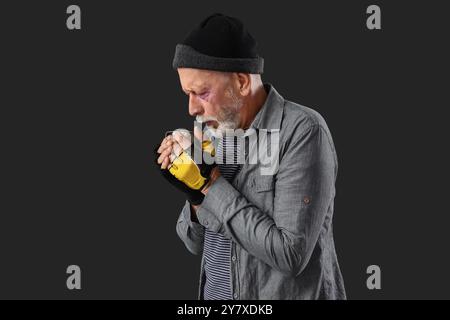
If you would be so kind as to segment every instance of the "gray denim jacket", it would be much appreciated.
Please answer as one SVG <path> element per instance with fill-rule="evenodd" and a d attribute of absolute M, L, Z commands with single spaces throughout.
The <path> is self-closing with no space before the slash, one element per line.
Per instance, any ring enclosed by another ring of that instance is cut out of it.
<path fill-rule="evenodd" d="M 312 109 L 284 100 L 272 86 L 266 85 L 268 95 L 265 103 L 252 123 L 253 129 L 279 129 L 279 167 L 275 175 L 261 175 L 260 164 L 250 164 L 246 162 L 231 184 L 221 177 L 213 184 L 197 212 L 198 223 L 192 221 L 190 205 L 186 202 L 176 225 L 177 233 L 192 254 L 201 254 L 203 250 L 204 227 L 232 239 L 231 266 L 231 279 L 234 299 L 346 299 L 343 280 L 338 263 L 334 245 L 332 224 L 337 170 L 337 158 L 331 135 L 323 118 Z M 202 298 L 205 277 L 202 258 L 198 299 Z"/>

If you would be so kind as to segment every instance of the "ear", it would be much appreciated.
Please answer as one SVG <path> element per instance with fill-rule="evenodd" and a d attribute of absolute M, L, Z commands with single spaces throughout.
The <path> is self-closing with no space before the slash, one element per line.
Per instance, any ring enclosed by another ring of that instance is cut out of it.
<path fill-rule="evenodd" d="M 242 96 L 246 96 L 250 95 L 251 91 L 251 79 L 250 74 L 244 73 L 237 73 L 238 88 L 240 93 Z"/>

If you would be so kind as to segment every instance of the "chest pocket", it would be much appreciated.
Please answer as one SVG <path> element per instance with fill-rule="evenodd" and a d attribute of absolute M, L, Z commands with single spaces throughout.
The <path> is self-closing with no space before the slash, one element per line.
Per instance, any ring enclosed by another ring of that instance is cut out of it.
<path fill-rule="evenodd" d="M 250 181 L 251 185 L 251 188 L 257 192 L 262 192 L 269 191 L 274 189 L 274 176 L 272 175 L 269 175 L 265 176 L 257 176 L 253 177 Z"/>
<path fill-rule="evenodd" d="M 275 180 L 273 175 L 261 176 L 263 175 L 257 175 L 250 178 L 248 182 L 248 190 L 247 199 L 251 201 L 253 204 L 266 213 L 271 216 L 273 216 L 274 200 L 275 190 Z"/>

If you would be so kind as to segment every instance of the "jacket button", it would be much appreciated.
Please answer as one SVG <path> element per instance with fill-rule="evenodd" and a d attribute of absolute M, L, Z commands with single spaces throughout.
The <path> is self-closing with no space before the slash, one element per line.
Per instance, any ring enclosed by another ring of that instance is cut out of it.
<path fill-rule="evenodd" d="M 236 256 L 232 256 L 232 261 L 235 262 L 236 260 Z"/>
<path fill-rule="evenodd" d="M 236 293 L 233 295 L 234 299 L 238 299 L 238 294 Z"/>
<path fill-rule="evenodd" d="M 304 197 L 303 201 L 305 204 L 309 204 L 310 202 L 310 198 L 308 197 Z"/>
<path fill-rule="evenodd" d="M 206 220 L 204 220 L 204 224 L 207 225 L 208 225 L 208 221 Z"/>

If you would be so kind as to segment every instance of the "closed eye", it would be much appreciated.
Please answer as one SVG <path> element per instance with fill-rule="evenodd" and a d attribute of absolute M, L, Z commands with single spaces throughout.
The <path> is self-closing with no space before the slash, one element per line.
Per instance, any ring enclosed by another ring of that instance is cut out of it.
<path fill-rule="evenodd" d="M 203 100 L 207 99 L 208 95 L 209 97 L 209 92 L 205 92 L 203 93 L 198 95 L 200 99 L 201 98 Z"/>

